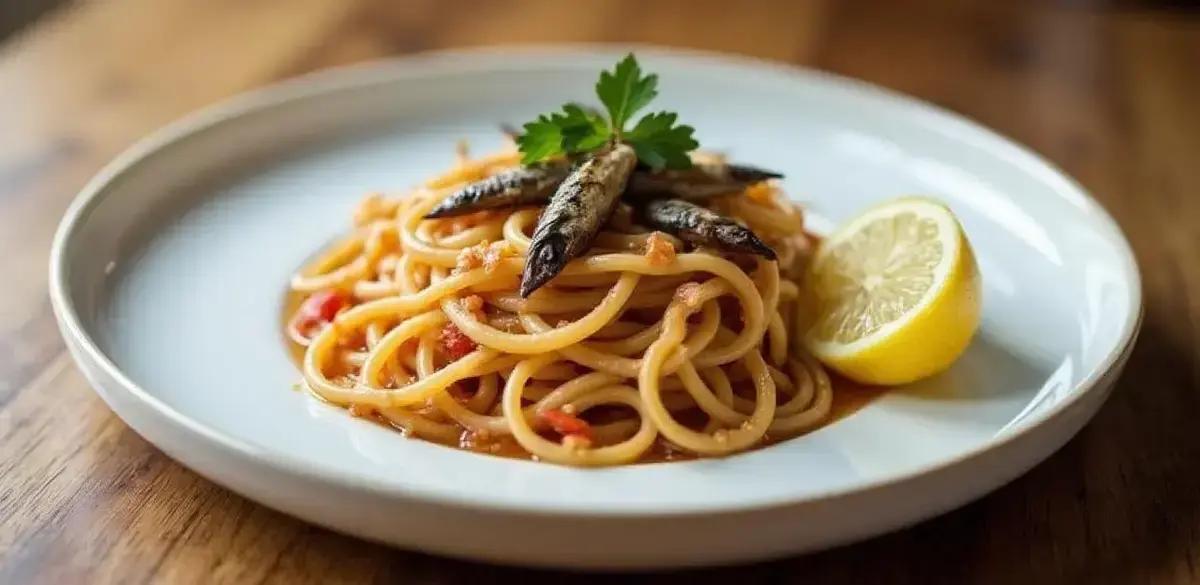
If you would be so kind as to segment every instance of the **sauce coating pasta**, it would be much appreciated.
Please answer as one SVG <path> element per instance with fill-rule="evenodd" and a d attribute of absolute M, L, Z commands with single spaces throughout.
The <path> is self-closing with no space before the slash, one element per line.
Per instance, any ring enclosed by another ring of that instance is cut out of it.
<path fill-rule="evenodd" d="M 539 208 L 497 209 L 459 217 L 424 219 L 429 210 L 461 187 L 519 165 L 518 153 L 505 152 L 473 160 L 463 153 L 453 168 L 402 197 L 368 196 L 354 213 L 355 230 L 293 276 L 285 331 L 299 349 L 305 386 L 316 395 L 355 414 L 391 424 L 412 436 L 480 451 L 570 465 L 593 466 L 731 454 L 811 431 L 831 419 L 836 402 L 830 376 L 798 343 L 809 321 L 802 281 L 813 240 L 804 230 L 803 213 L 771 183 L 759 183 L 740 193 L 706 202 L 759 233 L 778 255 L 777 260 L 693 247 L 675 237 L 641 227 L 623 202 L 584 256 L 570 262 L 562 273 L 525 299 L 517 291 Z"/>

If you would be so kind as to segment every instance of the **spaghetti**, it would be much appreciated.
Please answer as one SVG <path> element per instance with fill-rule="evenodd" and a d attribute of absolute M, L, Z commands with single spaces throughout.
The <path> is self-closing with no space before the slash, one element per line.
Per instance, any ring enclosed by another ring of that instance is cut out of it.
<path fill-rule="evenodd" d="M 638 226 L 623 202 L 585 256 L 572 261 L 560 275 L 525 299 L 517 293 L 539 208 L 492 210 L 454 218 L 424 219 L 433 207 L 460 187 L 519 165 L 515 150 L 471 160 L 463 148 L 453 169 L 401 198 L 367 197 L 354 214 L 355 231 L 292 277 L 291 290 L 302 299 L 287 320 L 288 337 L 303 349 L 302 368 L 305 385 L 323 400 L 386 422 L 412 436 L 486 452 L 521 454 L 553 463 L 584 466 L 620 465 L 654 457 L 725 455 L 810 431 L 829 418 L 833 395 L 828 375 L 797 343 L 807 323 L 801 286 L 812 241 L 803 229 L 803 214 L 771 183 L 758 183 L 739 194 L 710 201 L 708 205 L 747 224 L 777 251 L 778 261 L 702 248 L 689 250 L 679 239 Z"/>

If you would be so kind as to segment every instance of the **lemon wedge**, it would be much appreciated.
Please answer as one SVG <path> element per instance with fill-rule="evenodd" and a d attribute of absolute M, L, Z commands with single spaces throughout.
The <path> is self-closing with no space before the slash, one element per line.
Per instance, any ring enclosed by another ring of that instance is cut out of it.
<path fill-rule="evenodd" d="M 805 340 L 811 352 L 824 363 L 854 381 L 869 384 L 892 385 L 912 382 L 938 373 L 949 367 L 965 350 L 979 324 L 981 304 L 980 277 L 972 249 L 956 217 L 946 206 L 926 198 L 899 198 L 870 209 L 844 225 L 822 243 L 812 263 L 809 283 L 816 302 L 816 316 Z"/>

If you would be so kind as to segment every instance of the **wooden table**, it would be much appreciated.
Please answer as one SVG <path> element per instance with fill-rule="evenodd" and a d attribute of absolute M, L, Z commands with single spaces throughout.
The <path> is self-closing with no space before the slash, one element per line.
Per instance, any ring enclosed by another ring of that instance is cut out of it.
<path fill-rule="evenodd" d="M 1132 241 L 1145 276 L 1146 326 L 1122 382 L 1096 420 L 1063 450 L 1022 478 L 973 505 L 905 531 L 825 553 L 761 565 L 653 578 L 660 580 L 825 583 L 1184 583 L 1200 581 L 1200 260 L 1200 13 L 1165 9 L 996 1 L 764 2 L 745 7 L 726 1 L 527 2 L 288 0 L 112 0 L 68 5 L 0 46 L 0 507 L 0 583 L 314 581 L 487 582 L 564 576 L 462 563 L 372 545 L 305 524 L 243 499 L 185 470 L 137 436 L 106 408 L 71 364 L 56 330 L 46 293 L 47 252 L 53 229 L 71 197 L 100 166 L 141 135 L 194 108 L 254 86 L 327 66 L 437 47 L 524 41 L 640 41 L 738 52 L 826 69 L 888 86 L 968 115 L 1033 147 L 1077 177 L 1115 215 Z"/>

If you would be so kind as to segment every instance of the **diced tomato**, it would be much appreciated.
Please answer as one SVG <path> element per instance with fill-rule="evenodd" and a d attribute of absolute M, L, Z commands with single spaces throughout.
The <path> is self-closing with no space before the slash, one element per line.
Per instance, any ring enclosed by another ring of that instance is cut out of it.
<path fill-rule="evenodd" d="M 317 327 L 333 321 L 339 311 L 348 305 L 349 298 L 341 291 L 332 289 L 319 291 L 309 296 L 301 305 L 296 314 L 294 323 L 297 330 L 306 336 L 312 335 Z"/>
<path fill-rule="evenodd" d="M 302 319 L 312 322 L 331 322 L 337 314 L 348 302 L 343 292 L 337 290 L 322 290 L 309 296 L 300 307 L 299 312 Z"/>
<path fill-rule="evenodd" d="M 445 353 L 453 360 L 458 360 L 470 353 L 476 349 L 476 343 L 453 324 L 446 325 L 442 330 L 440 336 L 440 343 Z"/>
<path fill-rule="evenodd" d="M 550 409 L 540 413 L 539 416 L 556 432 L 564 436 L 574 436 L 585 439 L 590 440 L 591 436 L 591 427 L 588 422 L 572 414 L 569 414 L 558 409 Z"/>

